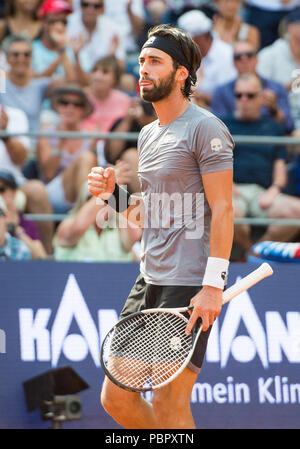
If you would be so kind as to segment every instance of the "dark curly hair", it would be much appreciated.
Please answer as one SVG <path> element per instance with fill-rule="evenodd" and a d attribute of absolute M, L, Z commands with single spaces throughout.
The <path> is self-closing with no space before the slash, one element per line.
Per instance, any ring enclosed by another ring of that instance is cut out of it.
<path fill-rule="evenodd" d="M 151 28 L 148 32 L 148 39 L 155 36 L 161 36 L 168 37 L 173 40 L 177 42 L 180 46 L 185 57 L 189 64 L 189 75 L 185 82 L 182 92 L 184 97 L 189 98 L 192 94 L 195 86 L 197 82 L 197 71 L 201 64 L 202 57 L 198 46 L 191 37 L 190 35 L 183 30 L 166 24 L 162 24 Z M 173 67 L 176 69 L 180 66 L 180 63 L 173 58 Z"/>

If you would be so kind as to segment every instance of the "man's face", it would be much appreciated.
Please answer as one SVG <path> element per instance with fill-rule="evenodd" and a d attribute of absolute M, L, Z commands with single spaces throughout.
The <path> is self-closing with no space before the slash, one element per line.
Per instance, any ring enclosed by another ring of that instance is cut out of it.
<path fill-rule="evenodd" d="M 172 58 L 164 52 L 155 48 L 144 48 L 141 53 L 139 59 L 140 67 L 140 78 L 139 82 L 140 88 L 140 93 L 143 100 L 154 103 L 167 98 L 175 88 L 176 84 L 176 77 L 177 69 L 174 69 Z"/>
<path fill-rule="evenodd" d="M 104 0 L 81 0 L 81 12 L 84 23 L 92 24 L 96 24 L 97 18 L 99 14 L 103 14 L 104 10 Z"/>
<path fill-rule="evenodd" d="M 51 34 L 56 32 L 61 33 L 62 33 L 66 32 L 67 20 L 68 13 L 66 12 L 59 12 L 55 13 L 47 14 L 43 20 L 43 28 L 44 32 L 51 40 Z"/>
<path fill-rule="evenodd" d="M 31 47 L 28 43 L 24 41 L 25 42 L 19 41 L 21 42 L 15 42 L 10 45 L 8 50 L 7 57 L 7 61 L 10 66 L 12 73 L 19 75 L 26 73 L 31 66 L 32 56 L 32 51 Z"/>
<path fill-rule="evenodd" d="M 241 80 L 237 81 L 235 87 L 236 109 L 237 117 L 242 120 L 248 121 L 255 120 L 260 118 L 260 113 L 263 102 L 262 92 L 261 87 L 258 80 L 254 79 L 252 80 Z"/>
<path fill-rule="evenodd" d="M 205 33 L 198 36 L 193 37 L 194 42 L 196 43 L 200 51 L 202 57 L 204 58 L 208 53 L 211 47 L 212 43 L 212 39 L 209 33 Z"/>
<path fill-rule="evenodd" d="M 253 46 L 249 43 L 245 41 L 246 42 L 238 42 L 234 47 L 234 55 L 233 53 L 235 67 L 239 75 L 246 73 L 255 73 L 258 60 L 257 58 L 257 54 Z"/>

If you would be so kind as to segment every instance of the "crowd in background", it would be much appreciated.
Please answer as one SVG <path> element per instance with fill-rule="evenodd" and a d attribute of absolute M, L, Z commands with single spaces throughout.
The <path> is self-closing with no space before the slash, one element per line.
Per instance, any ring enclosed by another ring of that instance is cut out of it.
<path fill-rule="evenodd" d="M 137 132 L 157 117 L 151 104 L 141 101 L 138 90 L 138 55 L 151 27 L 163 23 L 177 26 L 190 34 L 199 47 L 202 57 L 197 86 L 191 101 L 208 110 L 224 121 L 233 135 L 260 136 L 300 136 L 300 0 L 20 0 L 11 0 L 0 10 L 0 130 L 24 135 L 0 136 L 0 259 L 45 259 L 87 261 L 139 261 L 141 231 L 124 225 L 107 205 L 90 197 L 87 187 L 87 176 L 92 166 L 114 166 L 118 183 L 126 186 L 133 193 L 139 192 L 140 186 L 137 174 L 138 158 L 135 140 L 109 139 L 88 137 L 86 133 Z M 271 144 L 237 143 L 234 152 L 234 183 L 233 196 L 235 217 L 278 218 L 300 219 L 300 146 Z M 257 228 L 236 224 L 232 260 L 245 260 L 255 242 L 260 241 L 290 242 L 299 240 L 299 227 L 271 225 Z M 65 219 L 37 221 L 29 220 L 25 214 L 63 214 Z M 84 137 L 76 138 L 56 136 L 60 132 L 82 132 Z M 25 133 L 44 131 L 44 137 L 29 136 Z"/>

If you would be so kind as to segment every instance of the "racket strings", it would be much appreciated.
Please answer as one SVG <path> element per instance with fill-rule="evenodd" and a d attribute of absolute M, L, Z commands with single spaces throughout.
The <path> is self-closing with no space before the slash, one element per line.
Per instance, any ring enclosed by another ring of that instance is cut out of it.
<path fill-rule="evenodd" d="M 192 336 L 185 336 L 186 320 L 182 315 L 159 312 L 150 313 L 137 315 L 115 327 L 114 331 L 109 335 L 103 346 L 104 355 L 103 359 L 107 369 L 113 377 L 116 380 L 127 387 L 144 391 L 154 387 L 169 379 L 182 365 L 190 351 L 192 344 Z"/>

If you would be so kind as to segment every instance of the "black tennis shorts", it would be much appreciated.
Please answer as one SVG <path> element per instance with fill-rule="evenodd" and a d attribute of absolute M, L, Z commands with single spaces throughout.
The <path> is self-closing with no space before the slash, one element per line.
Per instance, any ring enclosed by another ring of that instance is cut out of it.
<path fill-rule="evenodd" d="M 141 273 L 137 278 L 135 283 L 129 295 L 121 312 L 120 318 L 124 318 L 130 314 L 138 311 L 150 308 L 171 308 L 184 307 L 189 305 L 192 298 L 202 287 L 200 286 L 161 286 L 146 283 Z M 194 372 L 199 373 L 202 365 L 206 350 L 208 338 L 210 333 L 211 327 L 205 332 L 201 332 L 193 354 L 189 363 L 188 366 Z"/>

